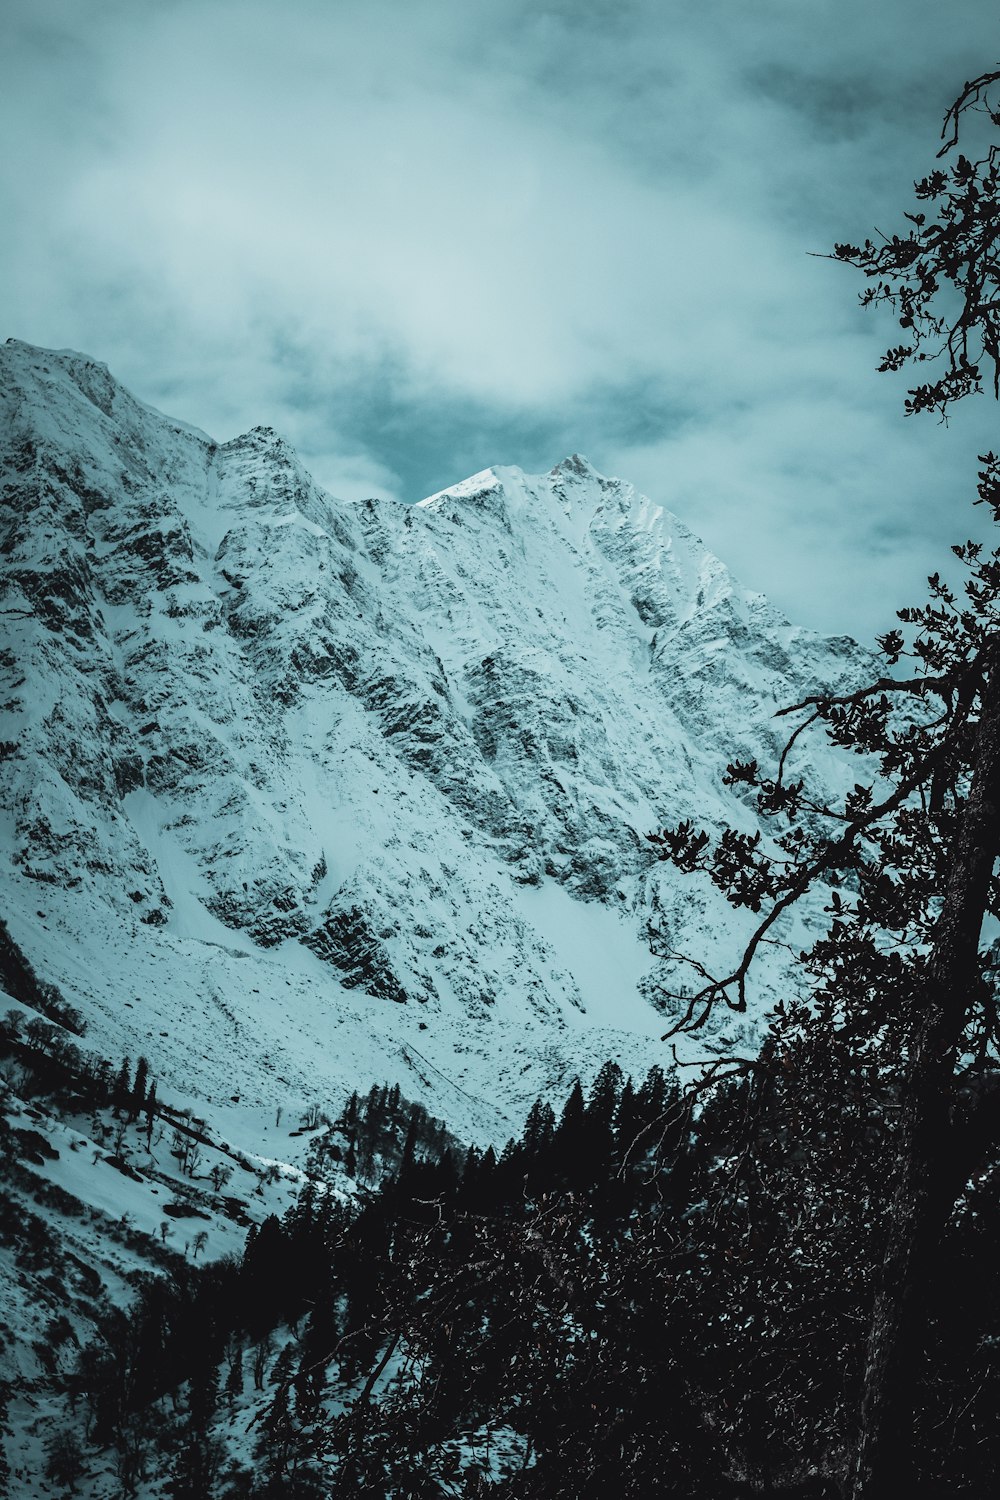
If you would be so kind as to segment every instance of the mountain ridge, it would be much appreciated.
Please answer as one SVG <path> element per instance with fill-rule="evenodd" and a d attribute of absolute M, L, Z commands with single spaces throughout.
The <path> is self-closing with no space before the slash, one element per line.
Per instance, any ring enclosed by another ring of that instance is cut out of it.
<path fill-rule="evenodd" d="M 773 754 L 780 741 L 773 710 L 814 690 L 857 681 L 868 656 L 846 637 L 828 641 L 790 624 L 760 595 L 748 592 L 670 511 L 575 455 L 540 477 L 497 465 L 409 507 L 386 499 L 339 503 L 317 487 L 285 440 L 262 426 L 223 444 L 138 402 L 95 360 L 11 342 L 0 348 L 7 682 L 0 726 L 6 858 L 1 878 L 13 936 L 38 972 L 86 1015 L 94 1045 L 150 1053 L 157 1071 L 206 1099 L 223 1095 L 227 1061 L 239 1059 L 242 1099 L 307 1101 L 387 1076 L 470 1136 L 496 1139 L 533 1097 L 617 1054 L 637 1071 L 660 1057 L 662 969 L 648 954 L 650 927 L 668 927 L 673 948 L 712 960 L 744 931 L 709 886 L 676 878 L 651 858 L 643 834 L 686 815 L 754 827 L 752 811 L 717 785 L 725 760 Z M 784 968 L 772 962 L 750 1024 L 726 1017 L 716 1044 L 748 1042 Z M 848 769 L 820 746 L 803 762 L 829 784 L 842 784 Z M 618 973 L 628 994 L 608 996 Z"/>

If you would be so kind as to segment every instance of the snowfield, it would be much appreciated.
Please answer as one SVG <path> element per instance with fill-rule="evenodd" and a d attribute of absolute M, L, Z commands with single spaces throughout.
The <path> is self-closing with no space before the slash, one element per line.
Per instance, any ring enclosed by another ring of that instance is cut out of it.
<path fill-rule="evenodd" d="M 859 646 L 797 629 L 748 591 L 662 506 L 574 457 L 542 477 L 493 468 L 417 504 L 338 502 L 317 487 L 279 436 L 261 428 L 223 445 L 142 405 L 93 360 L 10 342 L 0 350 L 4 532 L 3 901 L 12 936 L 39 974 L 85 1014 L 90 1045 L 110 1056 L 146 1054 L 157 1075 L 257 1145 L 261 1120 L 387 1077 L 473 1140 L 503 1140 L 534 1098 L 614 1056 L 635 1072 L 664 1057 L 654 986 L 686 982 L 650 956 L 649 924 L 665 929 L 674 948 L 721 967 L 748 931 L 711 889 L 652 862 L 644 834 L 683 817 L 753 827 L 753 813 L 719 787 L 727 759 L 772 756 L 781 734 L 773 710 L 812 691 L 856 681 L 867 661 Z M 716 1045 L 746 1044 L 783 973 L 780 955 L 763 974 L 756 1013 L 724 1022 Z M 817 743 L 808 769 L 834 787 L 851 772 Z"/>

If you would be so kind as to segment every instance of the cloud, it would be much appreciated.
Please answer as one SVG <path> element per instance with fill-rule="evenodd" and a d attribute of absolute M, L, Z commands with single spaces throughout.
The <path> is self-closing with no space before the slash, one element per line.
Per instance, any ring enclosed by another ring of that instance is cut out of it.
<path fill-rule="evenodd" d="M 906 599 L 954 526 L 940 495 L 953 471 L 968 474 L 989 413 L 962 420 L 950 434 L 902 421 L 898 392 L 872 374 L 882 334 L 860 316 L 846 271 L 806 254 L 901 213 L 909 181 L 927 165 L 938 120 L 955 88 L 982 65 L 979 7 L 827 0 L 666 4 L 436 0 L 171 1 L 21 0 L 10 8 L 1 187 L 17 232 L 0 249 L 6 331 L 39 343 L 81 347 L 103 359 L 143 397 L 223 437 L 261 421 L 283 429 L 325 483 L 349 496 L 370 488 L 412 500 L 494 460 L 543 468 L 575 449 L 639 482 L 703 532 L 731 566 L 806 623 L 863 631 L 882 621 L 885 597 Z"/>

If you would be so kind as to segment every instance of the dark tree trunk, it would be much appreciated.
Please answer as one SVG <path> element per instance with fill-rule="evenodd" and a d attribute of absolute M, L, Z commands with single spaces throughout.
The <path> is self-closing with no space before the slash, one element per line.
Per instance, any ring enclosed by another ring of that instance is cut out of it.
<path fill-rule="evenodd" d="M 932 1294 L 937 1248 L 966 1175 L 952 1124 L 956 1060 L 978 981 L 978 951 L 990 880 L 1000 845 L 1000 668 L 995 667 L 985 688 L 968 798 L 959 824 L 933 944 L 920 992 L 915 998 L 911 1043 L 906 1061 L 887 1239 L 877 1282 L 863 1378 L 858 1442 L 848 1490 L 851 1500 L 882 1500 L 894 1493 L 913 1495 L 914 1401 L 923 1348 L 927 1299 Z"/>

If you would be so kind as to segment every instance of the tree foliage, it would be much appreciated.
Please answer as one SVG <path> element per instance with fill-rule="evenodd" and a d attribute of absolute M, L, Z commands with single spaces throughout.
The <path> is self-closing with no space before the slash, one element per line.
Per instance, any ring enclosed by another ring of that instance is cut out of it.
<path fill-rule="evenodd" d="M 823 1078 L 828 1099 L 840 1085 L 875 1089 L 874 1150 L 888 1189 L 874 1195 L 858 1263 L 871 1268 L 870 1288 L 853 1313 L 868 1327 L 863 1360 L 842 1392 L 852 1418 L 831 1469 L 854 1500 L 884 1495 L 892 1485 L 914 1493 L 929 1480 L 919 1457 L 918 1417 L 927 1380 L 944 1247 L 991 1136 L 983 1117 L 992 1109 L 997 1065 L 997 962 L 982 936 L 984 919 L 1000 914 L 996 864 L 1000 849 L 1000 552 L 970 541 L 952 548 L 966 574 L 959 591 L 934 574 L 927 604 L 898 612 L 901 626 L 879 639 L 887 674 L 847 695 L 818 694 L 784 712 L 802 715 L 773 774 L 753 763 L 731 763 L 724 779 L 751 794 L 771 838 L 726 830 L 717 840 L 686 823 L 653 836 L 656 852 L 684 871 L 705 873 L 735 907 L 747 907 L 761 917 L 734 971 L 716 976 L 697 964 L 702 981 L 675 1029 L 697 1030 L 720 1001 L 743 1011 L 750 966 L 789 909 L 817 886 L 827 890 L 828 929 L 801 958 L 813 986 L 811 1000 L 778 1006 L 774 1036 L 763 1057 L 738 1065 L 772 1080 L 776 1071 Z M 857 266 L 872 282 L 861 301 L 891 304 L 912 342 L 887 352 L 880 369 L 943 355 L 945 375 L 911 390 L 907 411 L 946 410 L 951 402 L 981 388 L 980 360 L 993 363 L 995 394 L 1000 394 L 1000 275 L 995 248 L 1000 226 L 998 148 L 992 144 L 977 162 L 960 155 L 949 172 L 937 170 L 917 185 L 917 196 L 934 204 L 935 219 L 908 214 L 913 230 L 877 245 L 836 247 L 836 257 Z M 792 753 L 801 733 L 818 722 L 834 745 L 863 757 L 866 773 L 839 804 L 829 805 L 789 772 Z M 946 116 L 944 153 L 953 148 L 970 112 L 1000 123 L 990 100 L 1000 72 L 969 83 Z M 1000 522 L 1000 460 L 991 452 L 980 458 L 978 497 Z M 821 1171 L 810 1180 L 813 1209 L 830 1191 Z M 865 1173 L 860 1140 L 853 1158 L 859 1195 Z M 978 1400 L 969 1353 L 968 1406 Z M 913 675 L 890 675 L 906 657 Z"/>
<path fill-rule="evenodd" d="M 833 257 L 859 269 L 871 284 L 861 295 L 862 306 L 884 304 L 895 314 L 905 341 L 885 351 L 878 368 L 884 372 L 944 357 L 944 372 L 911 388 L 905 403 L 907 412 L 938 411 L 943 417 L 953 402 L 983 389 L 983 366 L 988 367 L 995 396 L 1000 393 L 1000 146 L 988 140 L 981 156 L 971 158 L 962 153 L 915 183 L 916 198 L 923 207 L 905 215 L 911 227 L 906 232 L 859 245 L 837 244 Z M 1000 71 L 991 70 L 966 85 L 945 116 L 939 160 L 948 156 L 958 145 L 960 133 L 982 118 L 1000 127 Z"/>
<path fill-rule="evenodd" d="M 859 1039 L 907 1026 L 911 1001 L 925 971 L 961 815 L 968 801 L 985 702 L 997 688 L 998 624 L 1000 620 L 1000 548 L 988 553 L 971 540 L 952 549 L 967 572 L 960 594 L 934 575 L 927 604 L 898 612 L 904 628 L 891 630 L 878 641 L 888 672 L 906 657 L 916 669 L 908 678 L 885 675 L 849 694 L 812 696 L 780 713 L 801 716 L 773 774 L 753 762 L 729 764 L 722 781 L 750 792 L 771 838 L 726 829 L 716 841 L 689 821 L 649 836 L 658 855 L 687 873 L 703 872 L 734 906 L 763 913 L 737 966 L 727 974 L 703 976 L 675 1030 L 699 1030 L 719 1001 L 745 1011 L 747 978 L 760 947 L 793 905 L 822 881 L 828 889 L 829 928 L 802 958 L 820 997 L 836 1005 Z M 829 805 L 788 773 L 790 755 L 801 733 L 821 725 L 831 743 L 862 758 L 868 773 L 837 805 Z M 978 983 L 967 993 L 966 1048 L 977 1058 L 985 1058 L 998 1038 L 993 956 L 983 953 Z M 1000 460 L 993 453 L 982 456 L 978 495 L 1000 520 Z M 986 910 L 1000 916 L 1000 885 L 992 879 L 986 893 Z"/>
<path fill-rule="evenodd" d="M 828 1497 L 855 1420 L 851 1398 L 865 1358 L 864 1324 L 876 1269 L 868 1228 L 883 1218 L 890 1189 L 880 1135 L 887 1097 L 834 1031 L 832 1054 L 817 1044 L 788 1067 L 770 1066 L 707 1091 L 696 1113 L 659 1068 L 636 1086 L 609 1062 L 587 1090 L 574 1085 L 559 1116 L 571 1138 L 558 1139 L 551 1108 L 536 1102 L 524 1132 L 501 1151 L 405 1150 L 379 1187 L 344 1205 L 319 1177 L 307 1184 L 290 1211 L 251 1230 L 242 1261 L 201 1268 L 180 1264 L 171 1283 L 149 1279 L 131 1311 L 108 1318 L 102 1352 L 85 1352 L 78 1377 L 97 1439 L 135 1457 L 135 1434 L 146 1431 L 155 1443 L 146 1465 L 171 1476 L 171 1492 L 210 1500 L 353 1494 L 388 1500 L 488 1494 L 499 1500 L 576 1500 L 607 1496 L 732 1500 L 751 1493 Z M 924 1361 L 918 1395 L 917 1474 L 946 1494 L 949 1474 L 980 1475 L 1000 1459 L 994 1414 L 998 1378 L 990 1350 L 1000 1326 L 992 1247 L 1000 1220 L 992 1188 L 1000 1162 L 1000 1140 L 983 1151 L 989 1169 L 953 1223 L 938 1263 L 946 1275 L 929 1315 L 934 1361 Z M 251 1423 L 254 1469 L 227 1468 L 223 1440 Z M 970 1360 L 978 1378 L 971 1393 L 962 1384 Z"/>

